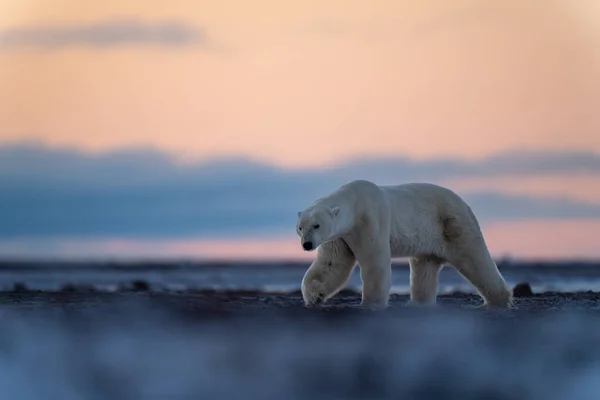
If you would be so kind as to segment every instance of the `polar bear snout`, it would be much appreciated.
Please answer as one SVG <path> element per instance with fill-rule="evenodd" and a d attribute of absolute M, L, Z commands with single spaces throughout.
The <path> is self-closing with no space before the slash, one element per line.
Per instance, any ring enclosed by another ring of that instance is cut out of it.
<path fill-rule="evenodd" d="M 313 245 L 312 241 L 308 240 L 310 241 L 304 241 L 302 244 L 302 246 L 305 251 L 309 251 L 313 250 Z"/>
<path fill-rule="evenodd" d="M 311 228 L 307 229 L 305 233 L 300 235 L 301 247 L 306 251 L 312 251 L 317 249 L 323 242 L 327 241 L 328 237 L 328 231 L 325 230 L 329 227 L 324 223 L 320 224 L 316 223 Z"/>

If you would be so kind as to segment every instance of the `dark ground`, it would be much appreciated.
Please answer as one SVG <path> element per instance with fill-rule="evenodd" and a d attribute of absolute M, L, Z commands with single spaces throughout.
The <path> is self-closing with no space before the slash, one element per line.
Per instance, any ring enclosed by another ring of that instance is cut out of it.
<path fill-rule="evenodd" d="M 67 287 L 59 291 L 52 292 L 17 289 L 10 291 L 0 292 L 0 309 L 21 313 L 32 311 L 40 313 L 55 312 L 73 315 L 83 315 L 87 313 L 131 306 L 149 307 L 185 317 L 187 322 L 206 322 L 214 318 L 239 317 L 250 315 L 266 317 L 274 316 L 285 317 L 307 316 L 314 317 L 335 315 L 349 317 L 372 314 L 374 312 L 359 308 L 360 294 L 350 290 L 343 290 L 324 305 L 309 308 L 304 307 L 300 291 L 279 294 L 254 291 L 189 290 L 185 291 L 150 291 L 142 281 L 131 288 L 113 292 L 96 291 L 83 287 Z M 573 293 L 547 292 L 538 294 L 516 295 L 513 310 L 493 310 L 473 309 L 482 304 L 482 299 L 476 294 L 457 293 L 437 296 L 438 310 L 468 310 L 493 317 L 509 316 L 514 317 L 536 314 L 546 314 L 553 311 L 583 310 L 600 312 L 600 293 L 588 291 Z M 408 296 L 391 294 L 389 309 L 375 313 L 389 317 L 400 317 L 408 313 L 412 315 L 415 311 L 403 306 L 408 300 Z"/>
<path fill-rule="evenodd" d="M 0 336 L 0 399 L 232 399 L 486 399 L 600 399 L 600 293 L 544 293 L 515 299 L 516 309 L 497 311 L 472 308 L 482 303 L 479 296 L 470 294 L 439 295 L 437 307 L 428 310 L 403 307 L 408 297 L 392 295 L 389 308 L 378 313 L 358 308 L 360 295 L 347 291 L 339 294 L 324 307 L 304 308 L 300 293 L 268 294 L 257 292 L 153 292 L 139 282 L 137 290 L 103 293 L 74 288 L 52 293 L 20 290 L 0 293 L 1 329 Z"/>

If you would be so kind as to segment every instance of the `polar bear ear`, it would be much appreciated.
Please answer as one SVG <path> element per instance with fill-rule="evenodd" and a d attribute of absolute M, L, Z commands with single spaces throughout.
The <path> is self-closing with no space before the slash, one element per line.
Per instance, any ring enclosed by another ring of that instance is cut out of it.
<path fill-rule="evenodd" d="M 331 215 L 335 217 L 336 216 L 339 214 L 340 208 L 336 206 L 336 207 L 331 208 L 330 213 L 331 211 Z"/>
<path fill-rule="evenodd" d="M 297 213 L 298 219 L 301 215 L 301 211 L 298 211 Z"/>

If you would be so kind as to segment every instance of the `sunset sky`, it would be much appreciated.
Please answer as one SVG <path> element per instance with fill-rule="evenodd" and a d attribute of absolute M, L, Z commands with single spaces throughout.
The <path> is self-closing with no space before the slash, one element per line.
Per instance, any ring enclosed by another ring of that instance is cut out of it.
<path fill-rule="evenodd" d="M 472 204 L 494 255 L 527 258 L 600 258 L 600 3 L 596 0 L 532 0 L 280 1 L 271 0 L 171 1 L 0 0 L 0 256 L 119 257 L 314 258 L 302 251 L 295 235 L 296 210 L 350 179 L 368 179 L 385 184 L 430 180 L 454 189 Z"/>

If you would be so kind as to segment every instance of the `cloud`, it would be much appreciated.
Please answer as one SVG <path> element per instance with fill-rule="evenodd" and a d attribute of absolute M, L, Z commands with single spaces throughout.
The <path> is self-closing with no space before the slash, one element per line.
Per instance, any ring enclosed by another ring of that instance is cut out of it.
<path fill-rule="evenodd" d="M 478 4 L 465 6 L 454 6 L 441 12 L 429 13 L 420 16 L 414 15 L 414 11 L 409 6 L 403 17 L 393 16 L 386 14 L 364 19 L 359 23 L 337 18 L 314 18 L 302 24 L 300 28 L 294 30 L 299 33 L 316 35 L 326 38 L 346 37 L 371 38 L 379 41 L 392 38 L 396 41 L 403 38 L 410 41 L 421 40 L 440 34 L 454 28 L 463 28 L 474 23 L 485 25 L 495 22 L 505 23 L 512 16 L 506 13 L 506 9 L 489 4 Z"/>
<path fill-rule="evenodd" d="M 515 174 L 527 174 L 550 175 L 560 173 L 588 173 L 600 175 L 600 155 L 590 152 L 577 152 L 557 153 L 517 151 L 498 154 L 481 161 L 469 162 L 450 159 L 441 159 L 437 161 L 415 161 L 404 158 L 393 158 L 372 160 L 366 159 L 356 160 L 341 165 L 335 168 L 346 176 L 355 175 L 376 176 L 381 180 L 393 182 L 399 180 L 418 180 L 422 179 L 435 180 L 458 178 L 494 177 Z"/>
<path fill-rule="evenodd" d="M 436 34 L 442 34 L 449 29 L 456 28 L 463 28 L 473 24 L 489 25 L 494 22 L 506 23 L 512 15 L 506 13 L 507 9 L 499 7 L 494 4 L 476 4 L 465 6 L 459 6 L 434 15 L 420 21 L 410 26 L 409 32 L 412 39 L 424 39 Z"/>
<path fill-rule="evenodd" d="M 501 155 L 476 163 L 451 160 L 428 162 L 416 162 L 405 159 L 376 161 L 360 160 L 323 170 L 281 170 L 274 167 L 237 159 L 183 165 L 157 151 L 131 150 L 93 156 L 66 150 L 55 150 L 33 146 L 10 146 L 0 148 L 0 239 L 70 237 L 148 238 L 255 237 L 268 233 L 293 232 L 297 210 L 343 183 L 353 179 L 369 179 L 381 184 L 408 181 L 438 181 L 449 178 L 498 175 L 504 173 L 527 173 L 550 174 L 558 172 L 589 172 L 600 175 L 600 156 L 589 153 L 545 154 L 516 153 Z M 524 197 L 475 192 L 461 194 L 469 203 L 484 224 L 493 220 L 549 218 L 600 218 L 600 206 L 562 199 Z"/>
<path fill-rule="evenodd" d="M 8 29 L 0 32 L 0 48 L 11 48 L 30 47 L 46 49 L 53 49 L 76 46 L 100 48 L 129 45 L 148 45 L 172 47 L 183 46 L 206 43 L 206 35 L 203 30 L 175 21 L 167 21 L 152 23 L 143 22 L 132 19 L 121 19 L 105 21 L 88 25 L 68 26 L 54 26 L 19 28 Z"/>

